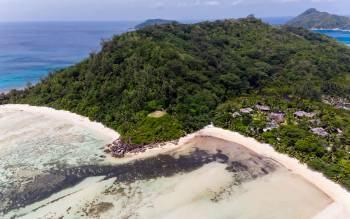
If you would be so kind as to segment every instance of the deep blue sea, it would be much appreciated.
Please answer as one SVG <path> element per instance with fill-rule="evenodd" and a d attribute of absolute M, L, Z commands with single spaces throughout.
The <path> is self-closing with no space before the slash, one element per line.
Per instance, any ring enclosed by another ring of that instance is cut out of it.
<path fill-rule="evenodd" d="M 334 38 L 343 43 L 350 46 L 350 32 L 348 31 L 330 30 L 313 30 L 316 32 L 327 35 Z M 285 24 L 288 20 L 292 19 L 292 17 L 274 17 L 268 18 L 270 17 L 264 17 L 266 18 L 261 18 L 263 21 L 273 25 L 281 25 Z"/>
<path fill-rule="evenodd" d="M 91 52 L 100 50 L 100 43 L 102 39 L 109 39 L 115 34 L 119 34 L 127 31 L 135 26 L 139 22 L 25 22 L 23 23 L 0 23 L 0 91 L 24 87 L 28 82 L 35 83 L 51 71 L 72 65 L 87 57 Z"/>
<path fill-rule="evenodd" d="M 129 30 L 140 22 L 26 22 L 24 23 L 0 23 L 0 92 L 15 88 L 23 88 L 28 82 L 34 83 L 44 77 L 51 71 L 69 66 L 77 63 L 88 56 L 92 52 L 100 50 L 100 43 L 102 39 L 109 39 L 116 34 L 120 34 Z M 344 43 L 350 45 L 350 32 L 334 31 L 323 30 L 318 32 L 331 36 Z M 263 18 L 264 21 L 275 25 L 284 24 L 289 18 Z"/>

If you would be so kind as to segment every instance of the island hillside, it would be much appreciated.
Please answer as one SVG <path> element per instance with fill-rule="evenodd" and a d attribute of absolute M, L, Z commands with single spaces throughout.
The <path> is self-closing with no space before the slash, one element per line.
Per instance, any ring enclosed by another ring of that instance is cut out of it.
<path fill-rule="evenodd" d="M 309 9 L 300 15 L 293 19 L 288 22 L 287 21 L 287 25 L 297 27 L 301 27 L 309 29 L 333 29 L 350 30 L 350 18 L 343 16 L 341 16 L 330 14 L 326 12 L 321 12 L 313 8 Z"/>
<path fill-rule="evenodd" d="M 157 25 L 161 25 L 174 23 L 178 23 L 177 21 L 173 20 L 157 19 L 149 19 L 135 26 L 135 29 L 140 29 L 148 26 Z"/>
<path fill-rule="evenodd" d="M 217 126 L 242 133 L 272 145 L 280 152 L 286 153 L 298 159 L 350 189 L 350 116 L 348 99 L 350 92 L 350 49 L 328 37 L 304 29 L 287 26 L 281 27 L 270 26 L 255 18 L 250 17 L 245 19 L 208 22 L 188 25 L 175 23 L 157 26 L 150 26 L 136 31 L 123 34 L 103 43 L 102 50 L 78 64 L 51 74 L 40 82 L 23 90 L 14 90 L 0 97 L 1 103 L 19 103 L 44 106 L 67 110 L 86 116 L 118 131 L 121 135 L 121 142 L 117 141 L 111 149 L 113 155 L 118 156 L 122 155 L 118 147 L 124 147 L 128 150 L 144 145 L 176 139 L 212 123 Z"/>

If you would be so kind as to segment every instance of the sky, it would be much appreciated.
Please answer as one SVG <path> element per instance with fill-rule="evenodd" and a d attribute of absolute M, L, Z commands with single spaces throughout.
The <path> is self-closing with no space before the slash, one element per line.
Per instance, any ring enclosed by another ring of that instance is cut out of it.
<path fill-rule="evenodd" d="M 124 21 L 131 20 L 136 21 L 151 18 L 158 18 L 182 20 L 193 20 L 212 19 L 233 18 L 244 17 L 250 14 L 253 14 L 258 17 L 270 17 L 293 16 L 301 13 L 305 10 L 312 7 L 322 11 L 326 11 L 342 15 L 350 15 L 350 0 L 0 0 L 0 22 L 19 21 L 118 21 Z"/>

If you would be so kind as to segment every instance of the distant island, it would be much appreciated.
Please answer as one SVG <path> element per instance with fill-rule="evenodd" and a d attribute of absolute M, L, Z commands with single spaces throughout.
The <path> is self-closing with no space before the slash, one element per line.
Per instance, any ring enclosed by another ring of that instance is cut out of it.
<path fill-rule="evenodd" d="M 311 8 L 295 18 L 286 23 L 288 24 L 286 25 L 297 27 L 301 27 L 309 29 L 331 29 L 350 30 L 350 18 L 343 16 L 335 15 L 325 12 L 321 12 L 313 8 Z"/>
<path fill-rule="evenodd" d="M 156 25 L 160 25 L 172 23 L 178 23 L 178 22 L 174 20 L 158 19 L 149 19 L 144 22 L 135 26 L 135 29 L 139 29 L 149 26 Z"/>

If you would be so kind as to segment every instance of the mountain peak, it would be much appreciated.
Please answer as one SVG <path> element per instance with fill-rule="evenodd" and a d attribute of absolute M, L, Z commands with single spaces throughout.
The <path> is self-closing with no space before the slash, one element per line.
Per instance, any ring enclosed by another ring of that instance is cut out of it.
<path fill-rule="evenodd" d="M 350 18 L 343 16 L 342 16 L 331 14 L 327 12 L 321 12 L 314 8 L 310 8 L 300 15 L 291 20 L 286 24 L 290 26 L 291 26 L 307 28 L 308 29 L 338 29 L 349 30 L 350 28 Z"/>
<path fill-rule="evenodd" d="M 302 14 L 305 15 L 306 15 L 314 13 L 318 13 L 319 11 L 318 10 L 314 8 L 311 8 L 307 10 Z"/>

